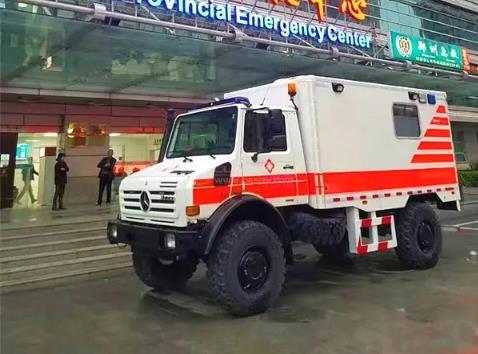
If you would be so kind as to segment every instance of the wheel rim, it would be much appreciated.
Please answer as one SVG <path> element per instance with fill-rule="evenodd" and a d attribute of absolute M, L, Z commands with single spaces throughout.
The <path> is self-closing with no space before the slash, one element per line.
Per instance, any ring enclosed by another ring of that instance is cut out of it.
<path fill-rule="evenodd" d="M 431 227 L 428 223 L 424 222 L 423 222 L 419 225 L 418 232 L 418 244 L 421 251 L 425 253 L 429 253 L 433 248 L 435 237 Z"/>
<path fill-rule="evenodd" d="M 266 281 L 269 273 L 269 263 L 268 258 L 262 250 L 257 248 L 253 248 L 246 251 L 243 255 L 239 263 L 238 274 L 240 284 L 242 289 L 249 292 L 260 289 Z"/>

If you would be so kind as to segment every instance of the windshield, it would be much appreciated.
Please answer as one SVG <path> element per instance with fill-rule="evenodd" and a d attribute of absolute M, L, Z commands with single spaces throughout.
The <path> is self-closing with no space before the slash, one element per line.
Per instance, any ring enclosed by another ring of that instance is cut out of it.
<path fill-rule="evenodd" d="M 226 154 L 230 154 L 234 150 L 238 111 L 237 107 L 227 107 L 214 110 L 196 113 L 178 118 L 175 124 L 170 143 L 168 149 L 167 158 L 171 158 L 187 156 Z"/>

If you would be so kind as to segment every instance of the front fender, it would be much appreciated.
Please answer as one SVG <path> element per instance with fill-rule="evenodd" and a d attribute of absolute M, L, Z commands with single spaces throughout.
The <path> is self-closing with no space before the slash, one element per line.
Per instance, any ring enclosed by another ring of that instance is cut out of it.
<path fill-rule="evenodd" d="M 207 241 L 207 245 L 205 251 L 205 255 L 209 254 L 213 246 L 215 240 L 224 226 L 231 222 L 242 220 L 254 220 L 263 223 L 275 231 L 280 238 L 287 252 L 289 251 L 290 243 L 290 235 L 283 217 L 275 207 L 267 201 L 252 195 L 240 195 L 232 198 L 223 203 L 214 213 L 209 219 L 207 225 L 203 230 L 201 234 Z"/>

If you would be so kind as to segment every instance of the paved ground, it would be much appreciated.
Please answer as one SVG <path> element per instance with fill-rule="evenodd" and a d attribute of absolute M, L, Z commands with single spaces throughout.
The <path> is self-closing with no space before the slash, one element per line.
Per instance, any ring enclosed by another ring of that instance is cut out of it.
<path fill-rule="evenodd" d="M 373 354 L 418 353 L 429 354 L 478 354 L 478 257 L 471 255 L 478 250 L 478 212 L 472 216 L 445 217 L 446 228 L 443 255 L 440 263 L 435 269 L 426 271 L 408 271 L 400 268 L 393 252 L 374 254 L 359 258 L 353 265 L 341 266 L 324 263 L 311 248 L 303 246 L 296 251 L 298 262 L 289 268 L 286 288 L 278 304 L 265 314 L 247 318 L 232 318 L 214 305 L 207 292 L 203 267 L 195 276 L 184 293 L 156 293 L 143 286 L 132 274 L 114 278 L 83 281 L 64 286 L 11 293 L 1 297 L 1 353 L 6 354 L 77 354 L 113 353 L 118 354 L 163 353 L 225 353 L 243 354 L 292 353 L 368 353 Z M 456 225 L 468 223 L 459 233 Z"/>
<path fill-rule="evenodd" d="M 478 187 L 464 187 L 462 190 L 463 193 L 462 198 L 462 202 L 465 203 L 478 203 Z"/>
<path fill-rule="evenodd" d="M 117 204 L 98 206 L 95 204 L 80 204 L 69 206 L 66 210 L 52 211 L 50 207 L 41 207 L 18 209 L 3 209 L 0 214 L 0 229 L 22 227 L 33 227 L 37 226 L 66 224 L 72 221 L 91 220 L 97 218 L 103 218 L 115 217 L 119 209 Z"/>

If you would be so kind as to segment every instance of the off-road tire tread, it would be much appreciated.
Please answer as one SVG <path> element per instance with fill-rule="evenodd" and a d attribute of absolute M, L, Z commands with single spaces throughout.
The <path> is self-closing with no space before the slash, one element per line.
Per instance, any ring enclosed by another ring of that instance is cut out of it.
<path fill-rule="evenodd" d="M 339 261 L 344 259 L 350 256 L 349 247 L 348 237 L 347 233 L 339 244 L 327 245 L 313 245 L 316 251 L 322 254 L 327 259 Z"/>
<path fill-rule="evenodd" d="M 342 242 L 345 232 L 345 225 L 338 219 L 333 219 L 325 220 L 305 212 L 297 212 L 290 215 L 288 223 L 293 234 L 293 239 L 304 241 L 322 247 L 332 246 L 340 244 Z"/>
<path fill-rule="evenodd" d="M 182 287 L 193 275 L 197 268 L 199 261 L 197 258 L 193 257 L 188 258 L 177 261 L 171 264 L 161 264 L 157 259 L 145 253 L 139 251 L 135 251 L 132 256 L 134 269 L 137 275 L 144 284 L 155 289 L 177 289 Z"/>
<path fill-rule="evenodd" d="M 210 288 L 215 299 L 224 309 L 233 314 L 239 316 L 245 316 L 263 312 L 267 309 L 267 307 L 277 299 L 280 293 L 284 283 L 286 270 L 283 246 L 276 234 L 270 228 L 263 224 L 255 221 L 246 220 L 233 223 L 223 232 L 219 235 L 208 262 L 207 276 Z M 242 235 L 252 229 L 250 228 L 261 228 L 266 232 L 275 236 L 270 238 L 271 256 L 281 258 L 280 268 L 275 270 L 278 274 L 280 281 L 272 286 L 275 290 L 270 295 L 268 299 L 262 303 L 254 304 L 245 307 L 236 300 L 229 290 L 226 277 L 225 270 L 230 259 L 231 252 L 235 246 L 240 240 Z"/>
<path fill-rule="evenodd" d="M 399 213 L 397 223 L 397 242 L 396 253 L 402 264 L 409 268 L 418 269 L 426 269 L 434 267 L 438 262 L 440 256 L 442 244 L 442 236 L 440 224 L 438 217 L 430 204 L 422 202 L 411 202 Z M 427 257 L 419 248 L 415 230 L 417 222 L 416 217 L 422 217 L 422 214 L 430 222 L 435 234 L 435 239 L 438 243 L 431 257 Z"/>

